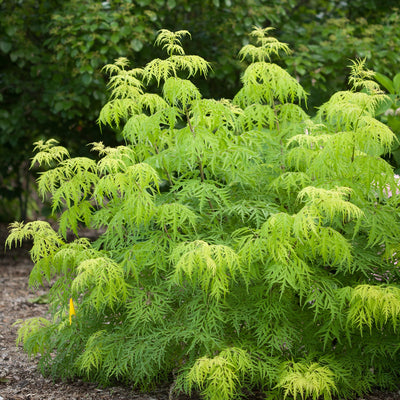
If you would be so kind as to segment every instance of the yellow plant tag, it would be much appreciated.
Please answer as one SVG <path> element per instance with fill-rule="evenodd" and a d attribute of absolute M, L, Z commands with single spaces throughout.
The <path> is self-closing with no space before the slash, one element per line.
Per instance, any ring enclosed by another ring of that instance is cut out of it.
<path fill-rule="evenodd" d="M 69 303 L 69 322 L 71 326 L 72 322 L 72 315 L 75 315 L 76 317 L 76 313 L 75 311 L 73 302 L 72 298 L 70 298 Z"/>

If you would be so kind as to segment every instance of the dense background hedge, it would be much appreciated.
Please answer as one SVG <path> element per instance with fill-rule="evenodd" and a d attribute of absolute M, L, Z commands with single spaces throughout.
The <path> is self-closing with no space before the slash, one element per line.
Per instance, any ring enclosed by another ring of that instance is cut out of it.
<path fill-rule="evenodd" d="M 76 155 L 88 153 L 86 143 L 100 139 L 111 144 L 116 140 L 105 130 L 102 136 L 95 122 L 101 106 L 105 101 L 105 80 L 101 70 L 102 66 L 121 56 L 127 56 L 140 66 L 159 55 L 159 50 L 147 44 L 153 42 L 159 29 L 188 29 L 197 40 L 184 42 L 188 53 L 196 53 L 210 61 L 213 69 L 206 82 L 197 82 L 204 95 L 212 97 L 230 96 L 236 92 L 244 66 L 230 56 L 248 42 L 247 34 L 253 25 L 276 27 L 275 35 L 282 41 L 289 43 L 295 53 L 281 62 L 301 83 L 310 94 L 308 103 L 309 112 L 313 114 L 313 106 L 321 103 L 337 90 L 346 88 L 347 64 L 356 57 L 367 57 L 369 67 L 392 77 L 397 71 L 400 60 L 400 38 L 396 33 L 400 17 L 394 1 L 280 0 L 249 0 L 238 2 L 227 0 L 136 0 L 83 1 L 71 0 L 1 0 L 0 5 L 0 65 L 0 219 L 26 218 L 27 210 L 35 209 L 34 201 L 30 200 L 31 182 L 28 166 L 34 140 L 56 137 Z"/>

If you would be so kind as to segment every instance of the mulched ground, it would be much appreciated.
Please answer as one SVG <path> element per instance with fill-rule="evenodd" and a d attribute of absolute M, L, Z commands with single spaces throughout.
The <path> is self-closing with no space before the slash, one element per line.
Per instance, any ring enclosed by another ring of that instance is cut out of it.
<path fill-rule="evenodd" d="M 15 249 L 3 253 L 6 228 L 0 224 L 0 400 L 101 400 L 111 399 L 120 400 L 199 400 L 198 395 L 191 398 L 184 396 L 170 396 L 168 387 L 161 388 L 151 393 L 141 393 L 125 387 L 102 388 L 79 380 L 71 382 L 55 382 L 42 376 L 37 370 L 37 361 L 28 358 L 21 348 L 16 347 L 15 343 L 17 328 L 13 325 L 15 321 L 36 316 L 45 316 L 47 311 L 47 305 L 33 302 L 39 295 L 44 294 L 45 290 L 33 292 L 28 288 L 28 276 L 33 265 L 28 257 L 27 249 Z M 376 392 L 355 400 L 400 400 L 400 392 L 392 393 Z M 261 395 L 249 397 L 244 400 L 252 400 L 261 399 Z"/>

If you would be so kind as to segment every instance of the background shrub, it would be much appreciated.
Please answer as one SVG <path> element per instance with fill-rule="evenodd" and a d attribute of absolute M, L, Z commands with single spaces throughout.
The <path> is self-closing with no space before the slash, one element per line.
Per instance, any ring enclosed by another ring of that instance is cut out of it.
<path fill-rule="evenodd" d="M 159 29 L 189 29 L 196 38 L 196 43 L 185 42 L 188 52 L 198 54 L 213 63 L 207 80 L 194 80 L 205 96 L 216 98 L 234 97 L 244 65 L 233 57 L 248 40 L 246 34 L 255 26 L 276 26 L 276 36 L 282 41 L 289 43 L 294 53 L 279 64 L 296 77 L 310 94 L 308 101 L 310 113 L 314 113 L 313 107 L 328 99 L 331 94 L 346 86 L 348 58 L 366 57 L 375 70 L 390 76 L 396 75 L 399 62 L 397 29 L 399 16 L 391 1 L 356 1 L 248 0 L 237 3 L 227 0 L 190 1 L 186 0 L 160 0 L 64 1 L 2 0 L 0 4 L 1 19 L 0 26 L 0 58 L 1 62 L 0 83 L 0 209 L 6 210 L 0 217 L 25 219 L 28 207 L 31 211 L 36 207 L 30 196 L 32 186 L 27 163 L 33 141 L 55 138 L 68 147 L 73 155 L 88 155 L 87 142 L 99 141 L 100 136 L 95 124 L 98 112 L 105 100 L 105 81 L 100 71 L 101 67 L 119 57 L 129 55 L 137 65 L 142 65 L 161 54 L 150 45 Z M 102 140 L 107 144 L 116 144 L 115 135 L 105 128 Z"/>

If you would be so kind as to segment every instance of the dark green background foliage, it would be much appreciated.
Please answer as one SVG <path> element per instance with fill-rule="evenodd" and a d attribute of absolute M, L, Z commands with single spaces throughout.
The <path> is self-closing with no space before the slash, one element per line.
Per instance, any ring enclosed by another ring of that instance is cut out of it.
<path fill-rule="evenodd" d="M 1 103 L 0 126 L 1 132 L 0 175 L 2 183 L 1 195 L 19 193 L 26 181 L 20 171 L 24 161 L 28 160 L 33 140 L 43 137 L 55 137 L 67 144 L 75 154 L 85 154 L 87 142 L 100 135 L 95 123 L 99 109 L 105 100 L 105 82 L 100 70 L 103 65 L 127 52 L 132 48 L 137 51 L 143 47 L 141 39 L 147 40 L 155 33 L 150 21 L 155 15 L 142 12 L 138 14 L 133 11 L 133 6 L 127 2 L 114 2 L 112 7 L 105 9 L 100 1 L 29 1 L 5 1 L 0 6 L 1 19 L 0 44 L 2 69 L 1 74 Z M 4 213 L 10 217 L 10 209 Z"/>
<path fill-rule="evenodd" d="M 286 59 L 288 71 L 294 74 L 310 94 L 309 107 L 322 103 L 334 91 L 345 87 L 348 59 L 365 55 L 375 71 L 394 76 L 400 57 L 398 52 L 400 37 L 395 33 L 399 23 L 399 14 L 393 9 L 394 1 L 281 0 L 248 0 L 239 2 L 228 0 L 113 0 L 109 2 L 66 0 L 0 0 L 0 66 L 0 200 L 4 214 L 0 218 L 15 217 L 24 218 L 29 193 L 27 163 L 33 142 L 40 138 L 56 137 L 75 154 L 87 154 L 86 143 L 100 138 L 100 133 L 94 122 L 105 99 L 105 82 L 100 68 L 120 56 L 127 56 L 140 66 L 159 54 L 151 45 L 158 29 L 189 29 L 196 38 L 194 43 L 186 42 L 188 52 L 199 54 L 211 62 L 213 69 L 207 81 L 196 81 L 205 96 L 230 97 L 236 92 L 242 67 L 233 56 L 248 40 L 246 34 L 254 25 L 277 27 L 276 36 L 289 43 L 294 51 L 294 57 Z M 106 131 L 102 139 L 107 142 L 116 142 Z M 14 198 L 20 198 L 20 208 L 15 208 Z"/>

